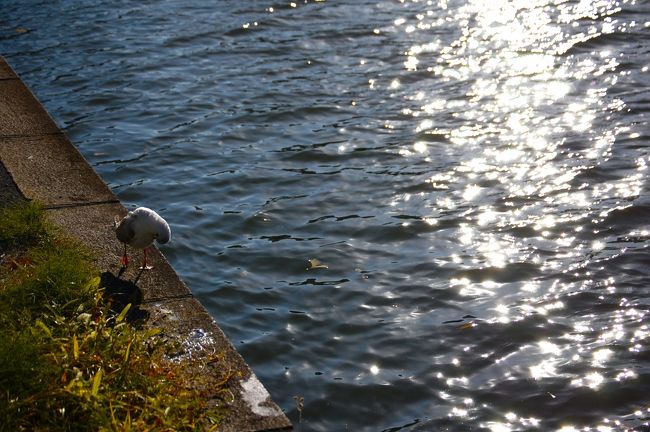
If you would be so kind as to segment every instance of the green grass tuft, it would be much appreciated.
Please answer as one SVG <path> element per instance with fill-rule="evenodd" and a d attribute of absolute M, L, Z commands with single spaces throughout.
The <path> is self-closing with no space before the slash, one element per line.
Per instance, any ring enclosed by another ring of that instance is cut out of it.
<path fill-rule="evenodd" d="M 5 209 L 0 209 L 0 241 L 6 242 L 10 241 L 26 245 L 31 245 L 47 237 L 48 229 L 47 223 L 43 217 L 43 207 L 37 203 L 31 202 L 22 202 Z"/>

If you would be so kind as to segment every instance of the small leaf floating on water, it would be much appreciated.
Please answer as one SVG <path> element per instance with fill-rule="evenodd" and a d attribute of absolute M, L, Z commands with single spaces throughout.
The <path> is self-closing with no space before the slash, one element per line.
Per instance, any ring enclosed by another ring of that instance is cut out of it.
<path fill-rule="evenodd" d="M 466 330 L 474 328 L 477 325 L 473 322 L 468 322 L 470 323 L 466 323 L 459 327 L 460 330 Z"/>
<path fill-rule="evenodd" d="M 311 258 L 313 259 L 309 259 L 308 264 L 309 265 L 307 268 L 308 270 L 315 269 L 328 269 L 328 266 L 319 260 L 315 258 Z"/>

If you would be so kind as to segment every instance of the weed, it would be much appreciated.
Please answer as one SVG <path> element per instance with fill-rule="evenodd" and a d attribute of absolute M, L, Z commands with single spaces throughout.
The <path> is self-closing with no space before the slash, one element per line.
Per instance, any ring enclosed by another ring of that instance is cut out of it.
<path fill-rule="evenodd" d="M 0 241 L 6 242 L 10 241 L 26 245 L 30 245 L 45 237 L 48 231 L 47 227 L 47 223 L 43 217 L 43 210 L 40 204 L 31 202 L 22 202 L 6 209 L 0 210 Z"/>
<path fill-rule="evenodd" d="M 168 361 L 167 353 L 174 349 L 160 334 L 160 330 L 134 327 L 125 321 L 130 304 L 119 314 L 110 311 L 110 300 L 105 297 L 97 271 L 91 267 L 89 253 L 75 242 L 65 237 L 48 225 L 42 207 L 27 203 L 0 213 L 0 241 L 12 245 L 11 256 L 5 256 L 0 266 L 0 431 L 39 431 L 154 430 L 158 431 L 203 430 L 217 426 L 224 413 L 224 408 L 214 403 L 215 393 L 227 395 L 227 385 L 233 373 L 225 372 L 221 378 L 223 389 L 216 389 L 203 385 L 196 359 L 187 359 L 194 364 Z"/>

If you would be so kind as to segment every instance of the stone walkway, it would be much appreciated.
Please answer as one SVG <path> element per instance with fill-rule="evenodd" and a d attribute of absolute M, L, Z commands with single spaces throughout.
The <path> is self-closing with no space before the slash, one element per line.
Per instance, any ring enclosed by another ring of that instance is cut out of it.
<path fill-rule="evenodd" d="M 231 380 L 230 392 L 234 396 L 226 422 L 219 430 L 236 432 L 255 431 L 290 430 L 292 424 L 270 397 L 267 391 L 205 309 L 194 297 L 161 253 L 152 246 L 150 257 L 155 270 L 140 274 L 133 265 L 125 272 L 121 272 L 120 258 L 122 247 L 115 237 L 113 225 L 115 217 L 123 217 L 127 212 L 117 198 L 53 121 L 47 112 L 2 57 L 0 57 L 0 200 L 4 204 L 22 197 L 44 203 L 49 218 L 92 250 L 96 257 L 96 265 L 101 271 L 103 280 L 117 290 L 132 288 L 138 292 L 139 305 L 134 309 L 146 317 L 146 325 L 162 328 L 166 336 L 176 339 L 186 351 L 201 355 L 224 353 L 225 361 L 212 366 L 239 372 L 240 378 Z M 218 374 L 205 370 L 209 384 L 216 385 Z M 135 261 L 139 262 L 141 255 L 132 252 Z"/>

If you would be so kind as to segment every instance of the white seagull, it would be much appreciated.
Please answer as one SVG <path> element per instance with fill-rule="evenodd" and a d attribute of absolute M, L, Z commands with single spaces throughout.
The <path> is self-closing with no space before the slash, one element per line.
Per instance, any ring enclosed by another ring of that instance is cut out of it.
<path fill-rule="evenodd" d="M 130 212 L 119 223 L 116 228 L 116 235 L 119 241 L 124 243 L 124 253 L 122 257 L 121 262 L 124 267 L 128 266 L 128 260 L 126 248 L 127 244 L 132 247 L 138 249 L 142 249 L 144 254 L 142 269 L 152 269 L 147 266 L 147 248 L 152 245 L 154 240 L 162 244 L 167 243 L 171 237 L 171 231 L 167 222 L 153 210 L 145 207 L 140 207 Z"/>

